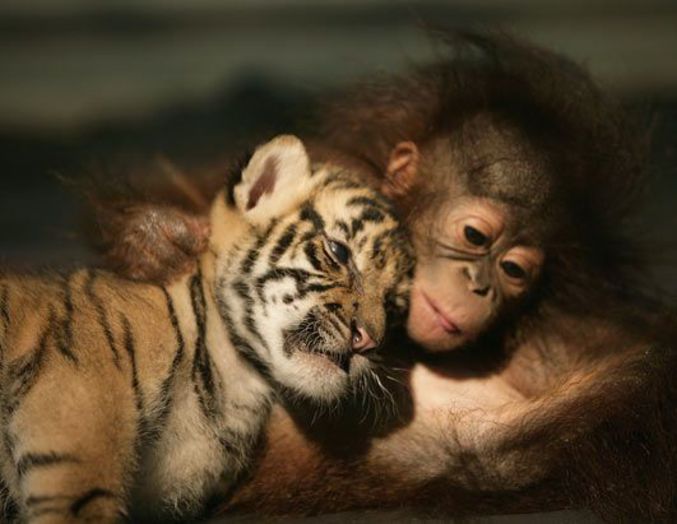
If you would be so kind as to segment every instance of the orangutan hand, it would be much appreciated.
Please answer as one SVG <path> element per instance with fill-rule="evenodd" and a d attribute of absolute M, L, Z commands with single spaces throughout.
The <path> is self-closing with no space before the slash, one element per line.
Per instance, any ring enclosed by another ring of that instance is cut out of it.
<path fill-rule="evenodd" d="M 104 256 L 109 264 L 119 273 L 131 279 L 165 283 L 195 268 L 198 256 L 207 248 L 209 233 L 209 224 L 206 217 L 189 213 L 176 207 L 153 204 L 134 204 L 117 210 L 114 216 L 108 216 L 108 224 L 101 224 L 107 241 L 104 251 Z"/>

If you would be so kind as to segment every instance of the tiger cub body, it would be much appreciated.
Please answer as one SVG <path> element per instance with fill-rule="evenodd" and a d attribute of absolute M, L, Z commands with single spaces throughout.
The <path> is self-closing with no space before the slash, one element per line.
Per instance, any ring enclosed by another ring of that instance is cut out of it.
<path fill-rule="evenodd" d="M 129 514 L 134 519 L 167 519 L 196 515 L 210 496 L 230 485 L 248 467 L 275 394 L 285 393 L 319 402 L 333 402 L 371 372 L 368 353 L 384 336 L 387 304 L 400 311 L 404 306 L 413 263 L 406 237 L 383 200 L 350 174 L 328 165 L 311 167 L 303 145 L 297 138 L 283 135 L 258 149 L 232 192 L 227 189 L 215 199 L 210 218 L 210 245 L 194 273 L 164 287 L 124 280 L 104 271 L 82 270 L 60 277 L 0 276 L 0 413 L 3 422 L 0 461 L 6 493 L 23 519 L 32 522 L 115 522 Z"/>

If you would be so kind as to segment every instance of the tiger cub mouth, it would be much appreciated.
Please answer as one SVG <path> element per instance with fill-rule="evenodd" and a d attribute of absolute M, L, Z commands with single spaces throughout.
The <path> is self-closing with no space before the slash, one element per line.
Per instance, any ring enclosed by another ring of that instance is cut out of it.
<path fill-rule="evenodd" d="M 293 329 L 286 332 L 284 338 L 284 351 L 286 355 L 303 354 L 306 359 L 324 368 L 329 364 L 333 368 L 346 374 L 350 374 L 352 363 L 357 359 L 367 359 L 353 352 L 351 345 L 352 329 L 326 316 L 313 311 Z"/>
<path fill-rule="evenodd" d="M 322 366 L 322 360 L 346 374 L 350 374 L 350 368 L 352 359 L 352 355 L 348 353 L 339 353 L 328 351 L 307 349 L 301 347 L 297 350 L 311 357 L 318 360 L 318 364 Z"/>
<path fill-rule="evenodd" d="M 347 374 L 350 372 L 351 361 L 355 355 L 349 347 L 344 350 L 330 349 L 331 346 L 336 346 L 336 340 L 332 345 L 330 341 L 324 342 L 321 332 L 314 332 L 302 331 L 302 336 L 296 329 L 285 338 L 285 353 L 289 355 L 301 353 L 318 361 L 318 365 L 323 360 Z"/>

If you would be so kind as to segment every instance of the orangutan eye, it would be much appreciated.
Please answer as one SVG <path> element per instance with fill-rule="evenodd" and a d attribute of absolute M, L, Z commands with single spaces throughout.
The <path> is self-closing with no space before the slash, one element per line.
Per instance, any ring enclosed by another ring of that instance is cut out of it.
<path fill-rule="evenodd" d="M 332 258 L 337 262 L 342 265 L 346 265 L 349 263 L 351 256 L 351 252 L 349 248 L 344 244 L 335 240 L 327 239 L 326 242 L 326 248 Z"/>
<path fill-rule="evenodd" d="M 508 277 L 521 280 L 526 278 L 527 274 L 525 270 L 519 265 L 513 262 L 509 261 L 504 261 L 500 263 L 500 266 L 504 272 Z"/>
<path fill-rule="evenodd" d="M 477 229 L 471 226 L 466 225 L 463 230 L 466 240 L 471 244 L 475 246 L 481 247 L 486 245 L 489 239 L 486 235 Z"/>

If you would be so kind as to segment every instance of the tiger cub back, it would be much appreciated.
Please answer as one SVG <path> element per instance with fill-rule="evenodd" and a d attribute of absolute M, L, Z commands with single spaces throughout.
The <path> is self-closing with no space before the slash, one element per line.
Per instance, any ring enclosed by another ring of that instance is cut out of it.
<path fill-rule="evenodd" d="M 0 453 L 2 480 L 21 517 L 31 522 L 117 521 L 129 514 L 135 519 L 179 518 L 197 514 L 207 499 L 234 482 L 249 464 L 275 394 L 293 395 L 322 403 L 336 401 L 371 372 L 370 355 L 383 339 L 389 309 L 400 313 L 406 304 L 413 262 L 408 241 L 386 201 L 352 174 L 327 164 L 312 166 L 302 143 L 293 136 L 281 136 L 258 148 L 235 187 L 224 190 L 211 207 L 209 248 L 199 261 L 198 270 L 165 287 L 128 281 L 102 271 L 84 269 L 65 276 L 36 277 L 0 276 L 0 414 L 3 420 Z"/>

